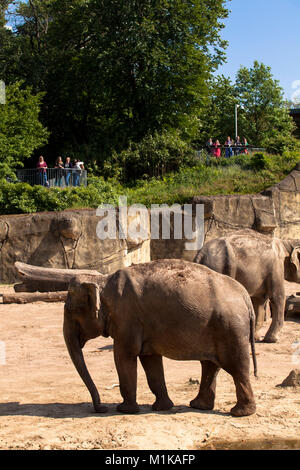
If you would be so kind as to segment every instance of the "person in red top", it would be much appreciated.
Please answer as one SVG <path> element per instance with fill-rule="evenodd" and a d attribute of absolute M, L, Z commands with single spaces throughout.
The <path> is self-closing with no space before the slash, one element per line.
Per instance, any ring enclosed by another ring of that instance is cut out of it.
<path fill-rule="evenodd" d="M 40 156 L 37 164 L 37 168 L 39 176 L 39 184 L 41 184 L 43 186 L 48 186 L 47 175 L 47 164 L 44 160 L 43 156 Z"/>
<path fill-rule="evenodd" d="M 216 158 L 220 158 L 221 156 L 221 148 L 219 140 L 218 139 L 214 145 L 215 149 L 214 147 L 213 153 Z"/>

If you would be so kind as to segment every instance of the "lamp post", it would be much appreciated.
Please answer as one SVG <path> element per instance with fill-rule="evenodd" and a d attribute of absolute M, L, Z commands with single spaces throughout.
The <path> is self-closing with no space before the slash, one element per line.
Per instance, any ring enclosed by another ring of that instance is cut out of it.
<path fill-rule="evenodd" d="M 235 137 L 237 140 L 238 134 L 238 108 L 241 106 L 237 104 L 235 104 Z"/>
<path fill-rule="evenodd" d="M 0 81 L 0 104 L 6 104 L 6 95 L 5 82 L 1 80 Z"/>

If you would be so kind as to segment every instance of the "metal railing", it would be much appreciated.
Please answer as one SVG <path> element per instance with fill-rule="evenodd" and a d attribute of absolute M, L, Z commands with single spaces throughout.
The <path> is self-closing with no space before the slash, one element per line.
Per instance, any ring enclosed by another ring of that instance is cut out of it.
<path fill-rule="evenodd" d="M 248 153 L 263 152 L 265 151 L 265 148 L 260 148 L 249 145 L 247 146 L 240 145 L 239 147 L 234 145 L 230 147 L 221 145 L 217 147 L 214 145 L 208 146 L 203 147 L 196 152 L 196 157 L 200 157 L 204 154 L 210 157 L 219 158 L 213 153 L 217 149 L 221 149 L 220 158 L 229 158 L 233 156 L 244 155 Z"/>
<path fill-rule="evenodd" d="M 63 188 L 70 187 L 87 186 L 87 170 L 70 169 L 66 169 L 48 168 L 46 169 L 24 169 L 16 170 L 16 175 L 19 182 L 25 182 L 31 185 L 41 185 L 49 188 L 52 187 L 56 187 Z"/>

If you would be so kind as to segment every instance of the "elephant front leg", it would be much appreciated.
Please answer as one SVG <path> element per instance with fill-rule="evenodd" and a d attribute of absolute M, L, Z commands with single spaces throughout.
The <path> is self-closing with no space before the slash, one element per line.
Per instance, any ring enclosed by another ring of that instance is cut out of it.
<path fill-rule="evenodd" d="M 174 405 L 170 399 L 167 392 L 164 375 L 162 356 L 154 355 L 148 356 L 140 356 L 140 360 L 143 367 L 145 371 L 149 387 L 154 395 L 156 396 L 156 400 L 152 407 L 153 411 L 166 411 L 171 409 Z"/>
<path fill-rule="evenodd" d="M 278 342 L 280 330 L 282 329 L 284 322 L 285 298 L 284 291 L 270 299 L 270 306 L 272 314 L 272 321 L 268 331 L 267 332 L 264 339 L 264 342 L 269 343 L 274 343 Z"/>
<path fill-rule="evenodd" d="M 126 349 L 119 346 L 115 344 L 114 349 L 114 357 L 120 384 L 120 392 L 123 398 L 123 403 L 117 406 L 117 411 L 128 414 L 134 414 L 139 412 L 139 407 L 136 401 L 137 377 L 137 355 L 130 355 Z"/>
<path fill-rule="evenodd" d="M 220 369 L 216 364 L 210 361 L 201 361 L 202 369 L 202 375 L 200 387 L 199 392 L 196 398 L 190 402 L 190 406 L 197 409 L 204 410 L 212 410 L 214 407 L 216 387 L 216 381 L 217 375 Z"/>
<path fill-rule="evenodd" d="M 266 302 L 265 298 L 251 298 L 255 313 L 255 340 L 260 340 L 259 330 L 264 326 L 265 314 L 265 302 Z"/>

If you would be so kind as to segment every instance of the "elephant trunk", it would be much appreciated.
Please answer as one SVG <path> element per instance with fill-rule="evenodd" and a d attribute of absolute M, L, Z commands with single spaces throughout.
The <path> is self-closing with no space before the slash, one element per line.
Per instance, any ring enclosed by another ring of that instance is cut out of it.
<path fill-rule="evenodd" d="M 291 282 L 300 283 L 300 240 L 283 240 L 283 246 L 286 253 L 284 265 L 284 276 L 286 280 Z"/>
<path fill-rule="evenodd" d="M 101 405 L 100 397 L 97 389 L 88 371 L 85 363 L 84 358 L 80 344 L 80 340 L 79 335 L 74 326 L 71 326 L 66 319 L 64 322 L 63 330 L 65 342 L 71 359 L 76 369 L 89 391 L 92 398 L 94 408 L 96 413 L 103 413 L 107 411 L 107 407 Z"/>

